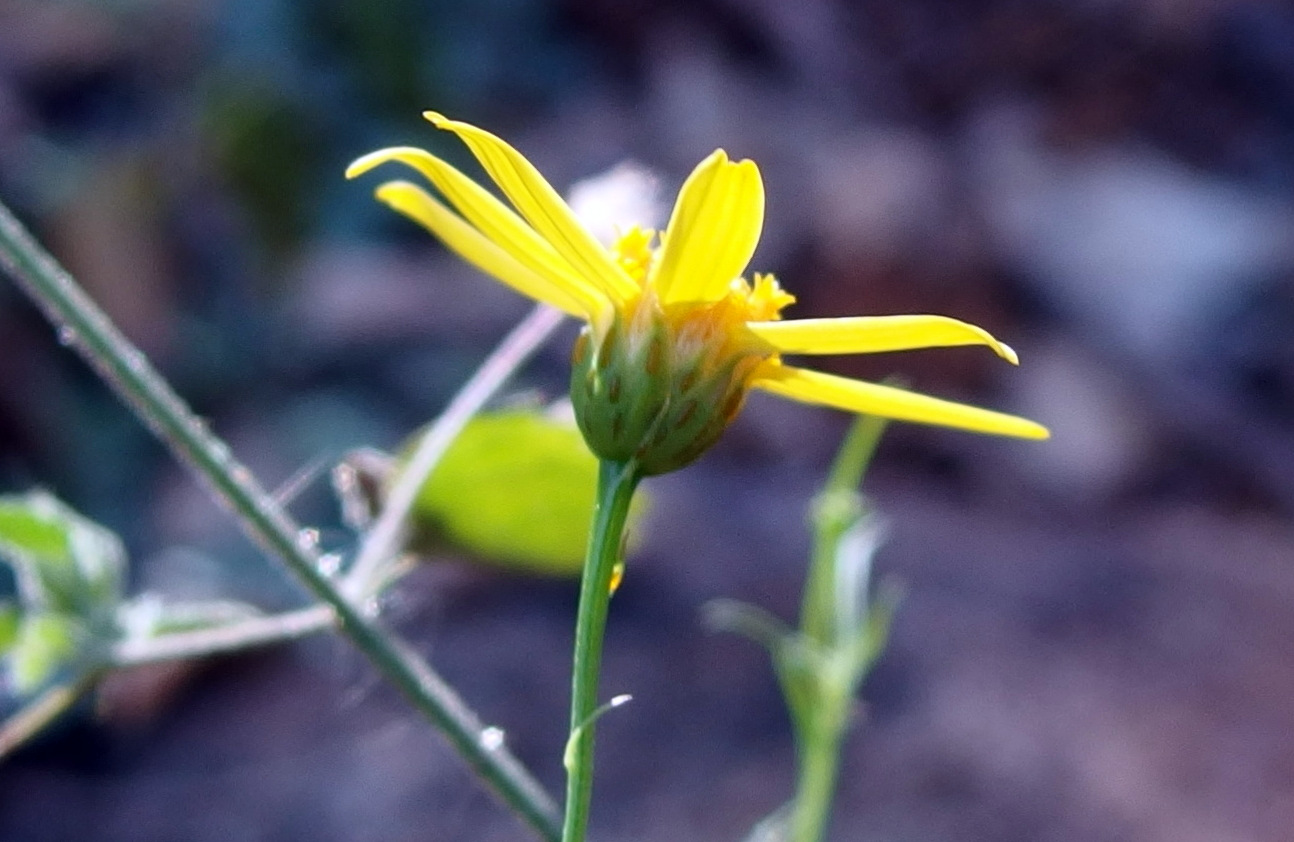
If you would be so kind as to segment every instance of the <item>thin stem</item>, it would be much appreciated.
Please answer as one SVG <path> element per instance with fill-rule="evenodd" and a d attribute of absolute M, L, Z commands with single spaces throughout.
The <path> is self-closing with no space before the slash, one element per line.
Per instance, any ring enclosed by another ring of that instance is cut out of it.
<path fill-rule="evenodd" d="M 640 479 L 636 465 L 604 461 L 600 463 L 599 479 L 592 526 L 582 578 L 575 637 L 570 727 L 571 731 L 567 768 L 568 775 L 563 842 L 584 842 L 587 828 L 593 782 L 595 714 L 598 708 L 597 693 L 604 633 L 616 565 L 619 560 L 623 531 L 634 492 Z"/>
<path fill-rule="evenodd" d="M 837 635 L 835 616 L 836 557 L 841 538 L 858 517 L 858 486 L 888 422 L 877 416 L 860 416 L 852 424 L 834 462 L 826 484 L 814 502 L 812 513 L 814 539 L 801 612 L 801 631 L 820 645 L 832 645 Z"/>
<path fill-rule="evenodd" d="M 249 618 L 230 623 L 186 631 L 166 633 L 151 637 L 119 641 L 109 652 L 109 661 L 116 668 L 170 660 L 203 657 L 294 640 L 336 627 L 336 614 L 330 606 L 319 605 L 275 615 Z"/>
<path fill-rule="evenodd" d="M 89 671 L 71 680 L 51 686 L 0 724 L 0 759 L 4 759 L 19 747 L 35 736 L 67 710 L 91 687 L 98 677 L 97 672 Z"/>
<path fill-rule="evenodd" d="M 188 631 L 169 633 L 139 640 L 129 639 L 118 642 L 109 650 L 106 660 L 112 668 L 121 668 L 187 658 L 196 658 L 289 641 L 334 628 L 337 616 L 330 607 L 321 605 L 266 617 L 256 617 L 221 625 Z M 51 687 L 0 725 L 0 759 L 30 739 L 62 713 L 98 679 L 98 672 L 88 672 L 77 680 Z"/>
<path fill-rule="evenodd" d="M 421 487 L 453 441 L 471 419 L 519 367 L 552 333 L 563 319 L 563 314 L 555 308 L 541 304 L 535 307 L 503 340 L 455 396 L 443 412 L 421 437 L 413 454 L 386 499 L 380 515 L 366 533 L 358 554 L 345 578 L 343 587 L 351 596 L 362 598 L 372 594 L 367 591 L 381 578 L 376 575 L 383 564 L 399 551 L 403 529 Z"/>
<path fill-rule="evenodd" d="M 798 776 L 791 826 L 791 842 L 820 842 L 825 832 L 835 791 L 839 764 L 839 748 L 843 733 L 843 721 L 838 719 L 813 733 L 807 734 L 799 741 Z"/>
<path fill-rule="evenodd" d="M 792 842 L 820 842 L 825 832 L 836 787 L 840 748 L 848 723 L 848 711 L 856 685 L 850 677 L 853 667 L 838 660 L 851 652 L 858 630 L 848 627 L 857 620 L 848 612 L 841 611 L 839 588 L 853 586 L 842 567 L 841 542 L 861 516 L 862 499 L 858 488 L 886 427 L 887 419 L 861 415 L 851 426 L 839 450 L 822 492 L 816 498 L 812 507 L 813 547 L 801 614 L 801 633 L 822 658 L 811 676 L 812 702 L 793 708 L 797 755 L 797 788 L 791 820 Z"/>
<path fill-rule="evenodd" d="M 322 571 L 313 545 L 299 540 L 300 528 L 184 402 L 59 264 L 41 248 L 6 207 L 0 204 L 0 262 L 55 325 L 61 341 L 75 348 L 182 463 L 186 464 L 237 517 L 245 532 L 271 555 L 279 558 L 314 596 L 335 611 L 340 630 L 432 723 L 442 730 L 471 767 L 545 840 L 558 840 L 556 807 L 543 789 L 511 754 L 490 739 L 482 740 L 482 722 L 429 666 L 371 617 L 351 603 Z"/>

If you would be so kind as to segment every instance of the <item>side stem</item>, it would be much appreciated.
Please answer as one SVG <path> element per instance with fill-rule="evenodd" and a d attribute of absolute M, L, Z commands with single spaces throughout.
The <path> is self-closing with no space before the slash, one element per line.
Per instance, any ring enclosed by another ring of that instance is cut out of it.
<path fill-rule="evenodd" d="M 829 820 L 838 775 L 840 744 L 843 737 L 844 719 L 824 710 L 821 717 L 797 743 L 797 786 L 792 815 L 790 841 L 795 842 L 821 842 Z"/>
<path fill-rule="evenodd" d="M 801 632 L 822 659 L 812 674 L 814 701 L 796 714 L 797 784 L 791 823 L 791 842 L 821 842 L 827 828 L 838 777 L 841 745 L 849 722 L 849 711 L 855 689 L 850 665 L 839 661 L 851 649 L 856 630 L 857 612 L 849 609 L 857 595 L 839 592 L 859 586 L 842 569 L 841 542 L 860 517 L 862 501 L 858 488 L 888 422 L 876 416 L 860 416 L 851 426 L 833 464 L 823 491 L 815 499 L 812 512 L 813 547 L 801 612 Z"/>
<path fill-rule="evenodd" d="M 834 462 L 825 487 L 815 500 L 812 512 L 813 542 L 811 561 L 804 592 L 801 614 L 801 630 L 819 645 L 833 645 L 839 631 L 836 621 L 836 556 L 841 539 L 858 517 L 858 486 L 887 425 L 887 420 L 876 416 L 860 416 L 851 426 Z"/>
<path fill-rule="evenodd" d="M 99 676 L 97 671 L 87 671 L 65 683 L 56 684 L 45 690 L 0 724 L 0 760 L 4 759 L 55 720 L 73 705 L 79 697 L 91 688 Z"/>
<path fill-rule="evenodd" d="M 381 578 L 378 574 L 383 564 L 400 550 L 404 525 L 416 501 L 418 492 L 441 458 L 466 425 L 499 390 L 512 374 L 553 332 L 563 320 L 563 314 L 551 306 L 541 304 L 535 306 L 527 317 L 517 324 L 457 394 L 439 417 L 421 436 L 413 453 L 390 492 L 377 519 L 367 531 L 357 555 L 344 579 L 343 591 L 357 599 L 368 598 Z"/>
<path fill-rule="evenodd" d="M 597 692 L 604 633 L 616 566 L 619 561 L 623 532 L 634 492 L 641 478 L 634 463 L 621 464 L 603 460 L 600 464 L 599 478 L 589 542 L 582 577 L 575 636 L 570 727 L 567 761 L 568 775 L 563 842 L 583 842 L 587 829 L 593 783 L 595 718 L 598 710 Z"/>

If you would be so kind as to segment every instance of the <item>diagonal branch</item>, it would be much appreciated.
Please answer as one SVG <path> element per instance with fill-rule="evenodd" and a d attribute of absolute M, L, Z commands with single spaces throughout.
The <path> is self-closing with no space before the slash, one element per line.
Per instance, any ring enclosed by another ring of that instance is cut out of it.
<path fill-rule="evenodd" d="M 188 407 L 137 348 L 116 327 L 67 272 L 29 234 L 7 208 L 0 204 L 0 263 L 54 324 L 62 341 L 73 347 L 163 442 L 237 517 L 244 531 L 268 553 L 280 559 L 317 599 L 331 608 L 337 618 L 340 631 L 445 734 L 468 763 L 543 839 L 560 839 L 558 811 L 548 794 L 507 750 L 482 736 L 483 724 L 439 675 L 368 613 L 349 601 L 323 572 L 312 543 L 297 540 L 301 529 L 229 450 Z"/>
<path fill-rule="evenodd" d="M 422 485 L 455 438 L 516 369 L 561 323 L 564 314 L 551 306 L 539 304 L 505 338 L 457 394 L 436 421 L 421 435 L 412 455 L 388 495 L 378 518 L 366 532 L 358 554 L 346 576 L 343 588 L 353 598 L 362 599 L 371 595 L 362 591 L 381 579 L 378 569 L 400 550 L 402 531 Z"/>

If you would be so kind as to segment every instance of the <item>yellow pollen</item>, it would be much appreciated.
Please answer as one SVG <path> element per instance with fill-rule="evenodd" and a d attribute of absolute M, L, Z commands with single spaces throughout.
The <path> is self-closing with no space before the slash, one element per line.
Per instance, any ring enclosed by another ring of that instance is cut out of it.
<path fill-rule="evenodd" d="M 644 287 L 655 253 L 651 245 L 656 231 L 633 226 L 621 235 L 612 247 L 617 262 L 640 287 Z"/>
<path fill-rule="evenodd" d="M 743 278 L 735 279 L 732 284 L 733 297 L 745 301 L 745 321 L 773 321 L 781 319 L 781 310 L 796 301 L 795 296 L 782 289 L 773 275 L 764 273 L 755 273 L 753 287 Z"/>

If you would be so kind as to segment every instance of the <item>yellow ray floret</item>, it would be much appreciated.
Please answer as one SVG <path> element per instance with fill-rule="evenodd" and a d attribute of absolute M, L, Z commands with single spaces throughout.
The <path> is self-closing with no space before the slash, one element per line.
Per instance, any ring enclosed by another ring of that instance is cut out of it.
<path fill-rule="evenodd" d="M 897 420 L 953 427 L 984 433 L 1045 440 L 1050 434 L 1045 427 L 1027 419 L 922 395 L 897 388 L 769 362 L 757 371 L 751 383 L 753 387 L 802 402 L 830 406 L 848 411 L 882 416 Z"/>
<path fill-rule="evenodd" d="M 515 257 L 511 251 L 462 219 L 419 187 L 403 180 L 383 184 L 376 192 L 377 198 L 389 206 L 421 224 L 440 238 L 451 250 L 482 271 L 502 281 L 527 297 L 555 306 L 570 315 L 586 319 L 597 311 L 599 298 L 587 293 L 583 285 L 554 283 L 550 274 L 541 273 Z"/>
<path fill-rule="evenodd" d="M 420 149 L 404 147 L 380 150 L 360 158 L 347 169 L 346 176 L 352 178 L 386 162 L 395 161 L 411 167 L 428 179 L 465 220 L 483 236 L 531 271 L 549 279 L 553 284 L 571 289 L 572 294 L 580 300 L 591 301 L 606 297 L 600 286 L 587 282 L 573 271 L 570 265 L 552 246 L 515 213 L 486 190 L 445 162 Z M 411 216 L 404 208 L 396 208 Z M 426 226 L 424 219 L 415 218 Z"/>
<path fill-rule="evenodd" d="M 730 282 L 744 273 L 761 235 L 764 212 L 764 190 L 758 170 L 753 161 L 731 162 L 722 150 L 717 150 L 699 165 L 683 185 L 663 238 L 665 245 L 655 268 L 654 282 L 660 300 L 665 304 L 683 301 L 716 301 L 726 296 Z"/>
<path fill-rule="evenodd" d="M 623 301 L 634 294 L 636 288 L 608 252 L 582 224 L 562 198 L 521 154 L 491 133 L 465 123 L 449 120 L 430 110 L 423 115 L 439 128 L 454 132 L 466 143 L 488 173 L 521 215 L 586 280 L 605 291 L 615 301 Z"/>
<path fill-rule="evenodd" d="M 893 388 L 784 365 L 781 354 L 853 354 L 981 344 L 1015 365 L 1016 352 L 981 328 L 945 316 L 921 315 L 781 320 L 781 310 L 795 301 L 770 275 L 745 276 L 764 224 L 764 190 L 758 167 L 750 160 L 733 161 L 720 149 L 701 162 L 685 182 L 659 244 L 651 230 L 632 228 L 610 247 L 599 242 L 536 169 L 514 148 L 485 130 L 426 111 L 431 123 L 458 136 L 470 149 L 506 199 L 507 204 L 438 157 L 410 146 L 384 149 L 359 158 L 346 172 L 352 178 L 389 161 L 406 165 L 422 175 L 445 201 L 412 183 L 395 180 L 378 188 L 378 198 L 431 231 L 462 258 L 532 299 L 545 302 L 589 323 L 577 347 L 572 393 L 581 427 L 594 450 L 605 459 L 635 460 L 650 474 L 681 467 L 709 446 L 738 411 L 749 388 L 760 388 L 795 400 L 909 421 L 1024 438 L 1045 439 L 1049 431 L 1032 421 Z"/>
<path fill-rule="evenodd" d="M 1018 357 L 1012 348 L 977 326 L 943 316 L 923 315 L 901 315 L 897 316 L 831 318 L 749 323 L 749 329 L 781 352 L 795 354 L 856 354 L 968 345 L 987 345 L 1006 361 L 1018 365 Z"/>

